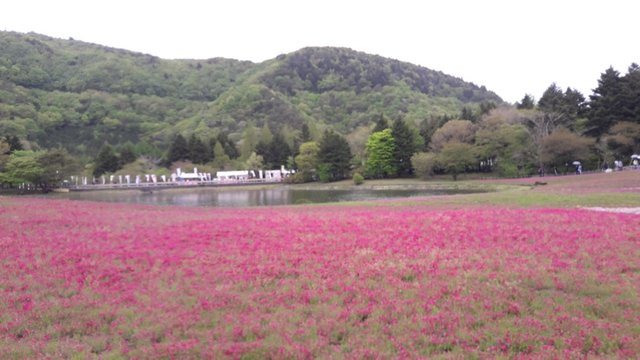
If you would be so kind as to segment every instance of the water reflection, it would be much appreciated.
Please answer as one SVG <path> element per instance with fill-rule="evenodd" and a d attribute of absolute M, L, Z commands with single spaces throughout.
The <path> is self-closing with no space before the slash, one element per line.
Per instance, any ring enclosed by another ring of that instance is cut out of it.
<path fill-rule="evenodd" d="M 144 192 L 136 190 L 74 192 L 51 195 L 55 197 L 80 200 L 132 203 L 161 205 L 225 207 L 269 206 L 314 203 L 372 200 L 377 199 L 422 196 L 461 193 L 461 191 L 451 190 L 376 190 L 368 189 L 346 190 L 303 190 L 280 187 L 265 189 L 233 189 L 200 188 L 178 189 L 165 189 L 152 192 Z"/>

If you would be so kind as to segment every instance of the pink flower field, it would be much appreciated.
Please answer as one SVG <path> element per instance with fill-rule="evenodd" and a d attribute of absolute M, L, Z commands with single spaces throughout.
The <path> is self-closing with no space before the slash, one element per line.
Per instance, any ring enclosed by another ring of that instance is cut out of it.
<path fill-rule="evenodd" d="M 572 209 L 522 209 L 503 207 L 464 209 L 436 209 L 423 206 L 316 206 L 234 209 L 158 207 L 24 198 L 0 198 L 0 358 L 496 358 L 640 358 L 640 216 Z"/>

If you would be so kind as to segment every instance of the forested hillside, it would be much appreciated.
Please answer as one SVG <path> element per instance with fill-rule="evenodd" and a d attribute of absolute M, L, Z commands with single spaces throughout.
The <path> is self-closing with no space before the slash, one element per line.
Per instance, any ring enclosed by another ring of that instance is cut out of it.
<path fill-rule="evenodd" d="M 187 137 L 193 134 L 205 140 L 225 134 L 240 148 L 248 126 L 256 129 L 268 127 L 270 131 L 282 134 L 290 144 L 301 135 L 305 126 L 316 140 L 324 129 L 333 129 L 345 136 L 371 124 L 382 114 L 392 119 L 401 118 L 415 125 L 432 116 L 458 116 L 463 110 L 476 111 L 482 103 L 503 103 L 498 96 L 484 88 L 427 68 L 341 48 L 308 48 L 257 64 L 251 62 L 217 58 L 202 60 L 165 60 L 153 56 L 72 40 L 62 40 L 31 33 L 0 32 L 0 137 L 16 136 L 32 149 L 65 148 L 73 155 L 93 157 L 105 143 L 116 147 L 126 143 L 134 143 L 138 154 L 164 153 L 177 133 Z"/>

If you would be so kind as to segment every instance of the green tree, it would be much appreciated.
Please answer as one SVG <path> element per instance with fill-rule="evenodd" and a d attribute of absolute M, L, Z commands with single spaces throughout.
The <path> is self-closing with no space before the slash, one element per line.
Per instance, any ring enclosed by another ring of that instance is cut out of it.
<path fill-rule="evenodd" d="M 379 132 L 389 128 L 389 126 L 388 122 L 382 113 L 380 113 L 380 115 L 376 118 L 375 122 L 375 126 L 373 130 L 372 129 L 372 133 Z"/>
<path fill-rule="evenodd" d="M 215 168 L 222 169 L 227 169 L 225 168 L 229 166 L 231 160 L 227 154 L 226 154 L 224 149 L 221 143 L 220 142 L 216 142 L 213 150 L 214 156 L 213 164 Z"/>
<path fill-rule="evenodd" d="M 188 158 L 195 164 L 204 164 L 211 160 L 212 156 L 210 155 L 211 151 L 203 141 L 194 134 L 192 134 L 188 141 Z"/>
<path fill-rule="evenodd" d="M 72 174 L 77 173 L 80 169 L 79 163 L 64 149 L 60 148 L 56 149 L 52 149 L 38 155 L 37 160 L 42 170 L 39 181 L 39 185 L 43 191 L 47 191 L 60 185 L 64 179 Z"/>
<path fill-rule="evenodd" d="M 624 122 L 618 122 L 610 128 L 608 132 L 602 138 L 606 143 L 608 147 L 618 159 L 627 158 L 632 154 L 636 154 L 640 152 L 640 123 Z"/>
<path fill-rule="evenodd" d="M 392 124 L 391 132 L 394 142 L 394 161 L 398 176 L 408 176 L 412 175 L 412 170 L 411 158 L 416 151 L 416 148 L 414 140 L 414 135 L 410 128 L 406 124 L 404 120 L 398 119 Z"/>
<path fill-rule="evenodd" d="M 241 151 L 240 151 L 242 159 L 248 159 L 255 150 L 258 143 L 258 137 L 257 130 L 253 124 L 250 124 L 243 130 L 241 147 Z"/>
<path fill-rule="evenodd" d="M 4 167 L 9 158 L 10 154 L 10 147 L 8 143 L 4 140 L 0 140 L 0 172 L 4 171 Z"/>
<path fill-rule="evenodd" d="M 308 182 L 313 180 L 315 172 L 318 162 L 318 156 L 320 149 L 318 142 L 306 142 L 301 144 L 299 148 L 299 154 L 295 158 L 295 162 L 297 166 L 297 171 L 296 176 L 300 181 L 304 182 Z"/>
<path fill-rule="evenodd" d="M 120 162 L 113 149 L 110 145 L 104 145 L 94 161 L 94 166 L 93 175 L 97 177 L 105 173 L 109 173 L 114 172 L 118 170 L 120 166 Z"/>
<path fill-rule="evenodd" d="M 256 170 L 260 170 L 264 168 L 264 161 L 262 156 L 261 155 L 257 155 L 256 152 L 252 152 L 249 156 L 245 162 L 245 165 L 246 169 Z"/>
<path fill-rule="evenodd" d="M 622 104 L 623 88 L 622 81 L 619 72 L 610 67 L 600 77 L 597 88 L 593 90 L 593 95 L 590 96 L 589 110 L 587 115 L 588 119 L 588 134 L 598 137 L 606 132 L 614 124 L 618 121 L 623 121 L 627 120 L 622 111 L 621 102 Z"/>
<path fill-rule="evenodd" d="M 134 162 L 137 158 L 134 145 L 130 142 L 126 143 L 120 147 L 119 154 L 120 165 L 123 166 L 130 163 Z"/>
<path fill-rule="evenodd" d="M 591 155 L 591 150 L 595 143 L 594 139 L 581 136 L 562 128 L 558 128 L 547 137 L 543 141 L 542 145 L 541 160 L 545 165 L 552 166 L 562 166 L 565 164 L 570 164 L 574 161 L 585 161 L 589 159 Z"/>
<path fill-rule="evenodd" d="M 529 94 L 525 94 L 522 100 L 516 104 L 517 109 L 533 109 L 535 106 L 535 101 L 533 97 Z"/>
<path fill-rule="evenodd" d="M 273 137 L 271 142 L 266 144 L 262 142 L 259 143 L 256 148 L 256 153 L 264 157 L 265 165 L 271 168 L 280 168 L 281 165 L 287 164 L 287 159 L 291 154 L 291 150 L 285 140 L 281 133 L 276 133 Z"/>
<path fill-rule="evenodd" d="M 44 170 L 38 159 L 39 154 L 33 151 L 17 150 L 12 153 L 9 158 L 5 167 L 5 181 L 11 184 L 25 183 L 38 184 L 43 176 Z"/>
<path fill-rule="evenodd" d="M 185 160 L 189 158 L 189 151 L 188 144 L 185 138 L 181 134 L 177 134 L 169 148 L 167 155 L 167 163 L 170 164 L 174 162 L 179 161 Z"/>
<path fill-rule="evenodd" d="M 13 135 L 11 136 L 7 136 L 5 139 L 6 141 L 9 145 L 9 153 L 13 153 L 11 152 L 16 151 L 24 150 L 24 148 L 20 140 L 17 136 Z"/>
<path fill-rule="evenodd" d="M 318 173 L 323 175 L 320 181 L 334 181 L 347 178 L 350 170 L 352 154 L 348 142 L 340 135 L 330 130 L 326 130 L 323 135 L 319 143 L 320 150 L 318 156 Z"/>
<path fill-rule="evenodd" d="M 239 158 L 240 154 L 234 142 L 228 138 L 228 134 L 222 132 L 218 134 L 217 138 L 217 142 L 221 144 L 224 148 L 225 152 L 230 159 L 234 159 Z"/>
<path fill-rule="evenodd" d="M 301 130 L 301 135 L 300 139 L 302 143 L 309 142 L 312 140 L 312 139 L 309 127 L 307 123 L 303 123 Z"/>
<path fill-rule="evenodd" d="M 396 145 L 393 137 L 391 129 L 386 129 L 382 131 L 373 133 L 367 142 L 367 160 L 365 166 L 367 176 L 373 178 L 379 178 L 392 177 L 396 175 L 398 171 L 395 160 Z"/>
<path fill-rule="evenodd" d="M 459 174 L 474 166 L 477 162 L 473 145 L 457 142 L 450 142 L 445 144 L 441 151 L 437 156 L 437 160 L 439 167 L 452 176 L 454 181 L 456 181 Z"/>
<path fill-rule="evenodd" d="M 411 161 L 412 165 L 415 170 L 415 174 L 420 178 L 425 179 L 433 175 L 435 169 L 437 165 L 437 156 L 433 153 L 420 152 L 415 154 L 411 157 Z"/>
<path fill-rule="evenodd" d="M 430 146 L 435 152 L 439 152 L 447 143 L 452 142 L 466 143 L 470 144 L 473 143 L 476 130 L 476 126 L 469 120 L 449 120 L 442 127 L 436 130 L 431 138 Z"/>
<path fill-rule="evenodd" d="M 557 83 L 553 83 L 544 91 L 542 96 L 538 102 L 538 107 L 541 111 L 546 112 L 561 112 L 564 104 L 564 95 L 562 91 L 556 84 Z"/>

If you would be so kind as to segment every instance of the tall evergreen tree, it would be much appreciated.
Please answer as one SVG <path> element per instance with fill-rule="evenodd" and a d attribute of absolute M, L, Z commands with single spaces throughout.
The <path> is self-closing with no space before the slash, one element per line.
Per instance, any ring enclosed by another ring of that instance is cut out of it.
<path fill-rule="evenodd" d="M 519 109 L 533 109 L 535 106 L 535 101 L 533 97 L 529 94 L 525 94 L 522 100 L 518 103 L 516 103 L 516 107 Z"/>
<path fill-rule="evenodd" d="M 126 143 L 120 147 L 119 154 L 119 158 L 120 164 L 121 166 L 135 161 L 137 157 L 134 146 L 131 142 Z"/>
<path fill-rule="evenodd" d="M 263 157 L 265 166 L 275 169 L 287 164 L 288 157 L 292 155 L 292 151 L 281 133 L 276 133 L 273 137 L 271 142 L 265 143 L 261 141 L 256 147 L 256 153 Z"/>
<path fill-rule="evenodd" d="M 189 158 L 189 153 L 188 144 L 185 138 L 179 133 L 174 139 L 168 151 L 166 159 L 169 164 L 177 161 L 184 160 Z"/>
<path fill-rule="evenodd" d="M 319 170 L 317 171 L 325 173 L 319 175 L 329 181 L 334 181 L 343 179 L 347 177 L 350 170 L 352 154 L 348 143 L 345 138 L 334 132 L 329 130 L 325 130 L 319 144 L 318 164 Z"/>
<path fill-rule="evenodd" d="M 372 132 L 373 133 L 382 131 L 390 127 L 386 119 L 382 113 L 381 113 L 377 119 L 376 118 L 375 126 Z"/>
<path fill-rule="evenodd" d="M 114 151 L 112 147 L 108 145 L 104 145 L 98 154 L 95 160 L 95 165 L 93 173 L 94 176 L 100 176 L 105 173 L 114 172 L 118 170 L 120 165 L 120 162 Z"/>
<path fill-rule="evenodd" d="M 17 136 L 13 135 L 12 136 L 8 136 L 5 138 L 7 143 L 9 144 L 9 153 L 16 151 L 24 150 L 24 148 L 21 142 Z"/>
<path fill-rule="evenodd" d="M 203 164 L 210 161 L 211 157 L 209 154 L 211 151 L 204 142 L 200 139 L 194 134 L 192 134 L 188 142 L 188 156 L 191 161 L 196 164 Z"/>
<path fill-rule="evenodd" d="M 552 112 L 561 112 L 562 108 L 564 104 L 564 95 L 562 91 L 556 84 L 557 83 L 552 83 L 544 92 L 542 96 L 538 102 L 538 107 L 541 111 L 549 113 Z"/>
<path fill-rule="evenodd" d="M 301 143 L 310 142 L 311 140 L 311 136 L 309 127 L 307 123 L 305 123 L 302 125 L 301 134 L 301 139 L 300 137 Z"/>
<path fill-rule="evenodd" d="M 394 148 L 394 161 L 398 176 L 408 176 L 412 174 L 412 169 L 411 158 L 416 151 L 413 134 L 402 118 L 398 119 L 392 124 L 391 133 L 394 140 L 395 147 Z"/>
<path fill-rule="evenodd" d="M 225 152 L 229 157 L 231 159 L 235 159 L 239 157 L 240 155 L 234 142 L 229 139 L 227 134 L 223 132 L 222 132 L 217 135 L 217 140 L 223 147 Z"/>
<path fill-rule="evenodd" d="M 615 122 L 628 120 L 623 114 L 621 105 L 623 92 L 622 81 L 619 72 L 610 67 L 603 73 L 598 81 L 598 86 L 590 97 L 587 126 L 589 125 L 588 134 L 599 137 L 606 132 Z"/>

